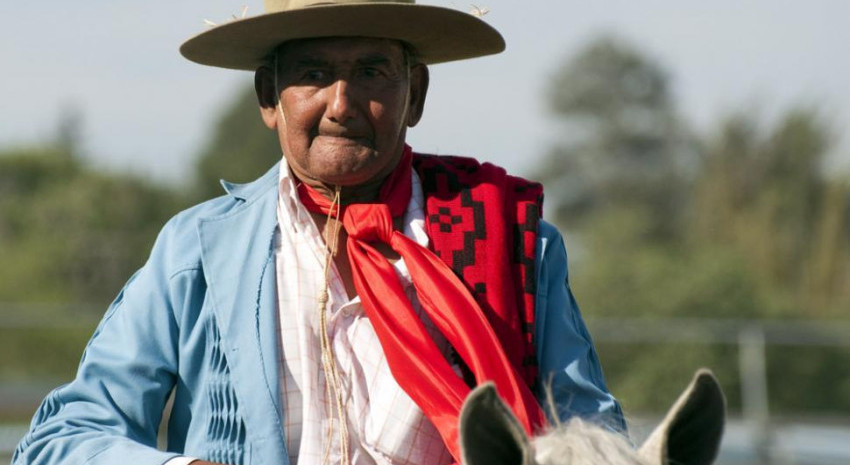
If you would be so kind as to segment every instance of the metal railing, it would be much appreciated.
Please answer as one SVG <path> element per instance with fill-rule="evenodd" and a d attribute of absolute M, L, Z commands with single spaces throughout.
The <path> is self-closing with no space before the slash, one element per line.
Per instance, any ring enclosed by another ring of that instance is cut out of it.
<path fill-rule="evenodd" d="M 767 365 L 766 346 L 850 347 L 850 321 L 751 320 L 721 319 L 634 319 L 598 318 L 587 321 L 594 339 L 597 343 L 620 344 L 663 343 L 700 343 L 712 345 L 733 345 L 738 347 L 738 369 L 741 385 L 742 424 L 752 435 L 752 443 L 758 464 L 794 464 L 796 460 L 777 444 L 777 431 L 772 424 L 768 399 Z M 844 456 L 838 459 L 850 464 L 850 456 Z"/>

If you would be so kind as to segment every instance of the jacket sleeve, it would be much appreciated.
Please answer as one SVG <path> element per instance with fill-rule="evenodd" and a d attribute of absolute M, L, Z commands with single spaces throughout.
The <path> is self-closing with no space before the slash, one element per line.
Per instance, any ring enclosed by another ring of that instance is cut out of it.
<path fill-rule="evenodd" d="M 547 388 L 551 394 L 558 417 L 562 420 L 572 416 L 578 416 L 604 424 L 613 429 L 625 433 L 626 427 L 620 405 L 607 389 L 596 351 L 570 288 L 567 266 L 566 251 L 562 237 L 552 224 L 541 221 L 538 228 L 537 261 L 538 284 L 537 293 L 535 334 L 537 339 L 537 353 L 540 371 L 540 391 L 538 395 L 542 405 L 547 406 Z"/>
<path fill-rule="evenodd" d="M 177 325 L 170 305 L 171 281 L 158 265 L 155 246 L 153 255 L 146 265 L 132 277 L 108 310 L 86 347 L 75 379 L 70 383 L 56 389 L 47 396 L 34 416 L 29 431 L 19 444 L 13 458 L 13 464 L 104 464 L 109 463 L 159 465 L 178 455 L 156 450 L 157 433 L 166 399 L 175 382 L 177 361 Z"/>

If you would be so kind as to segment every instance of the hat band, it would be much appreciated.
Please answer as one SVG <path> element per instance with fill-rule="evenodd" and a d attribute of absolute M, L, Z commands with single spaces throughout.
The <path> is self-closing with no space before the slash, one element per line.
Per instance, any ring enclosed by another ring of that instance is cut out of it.
<path fill-rule="evenodd" d="M 415 0 L 264 0 L 264 6 L 267 13 L 272 13 L 325 5 L 356 4 L 391 3 L 406 4 L 415 4 Z"/>

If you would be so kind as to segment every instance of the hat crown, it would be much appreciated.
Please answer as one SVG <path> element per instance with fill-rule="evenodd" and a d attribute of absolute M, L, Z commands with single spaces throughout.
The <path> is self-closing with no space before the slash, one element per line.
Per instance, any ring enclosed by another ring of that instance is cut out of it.
<path fill-rule="evenodd" d="M 269 53 L 282 43 L 292 40 L 326 37 L 371 37 L 402 41 L 416 49 L 418 61 L 428 65 L 483 56 L 502 52 L 505 47 L 504 40 L 497 30 L 476 16 L 456 9 L 418 3 L 414 0 L 263 0 L 266 13 L 230 21 L 207 30 L 186 41 L 180 49 L 183 56 L 198 63 L 232 69 L 255 70 L 266 63 Z"/>
<path fill-rule="evenodd" d="M 264 0 L 264 6 L 267 13 L 272 13 L 322 5 L 361 4 L 386 3 L 415 4 L 415 0 Z"/>

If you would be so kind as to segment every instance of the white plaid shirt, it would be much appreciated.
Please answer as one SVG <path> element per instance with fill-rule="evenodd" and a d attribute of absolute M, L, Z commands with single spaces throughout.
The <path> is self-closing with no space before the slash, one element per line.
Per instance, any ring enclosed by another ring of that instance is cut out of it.
<path fill-rule="evenodd" d="M 321 235 L 310 215 L 298 199 L 295 181 L 284 161 L 280 171 L 278 214 L 279 225 L 275 248 L 280 328 L 280 380 L 286 443 L 292 464 L 321 464 L 326 440 L 331 437 L 331 464 L 340 463 L 339 432 L 331 417 L 335 410 L 333 401 L 326 396 L 325 377 L 322 369 L 317 304 L 322 284 L 326 249 Z M 362 308 L 359 297 L 349 298 L 335 267 L 330 278 L 327 324 L 329 336 L 340 375 L 353 465 L 378 464 L 419 464 L 438 465 L 451 463 L 452 459 L 436 429 L 419 408 L 400 387 L 391 374 L 383 351 L 372 326 Z M 413 193 L 404 217 L 404 234 L 427 247 L 429 240 L 425 230 L 423 192 L 415 171 L 412 175 Z M 450 346 L 423 313 L 403 260 L 398 260 L 394 265 L 416 310 L 445 355 Z"/>

